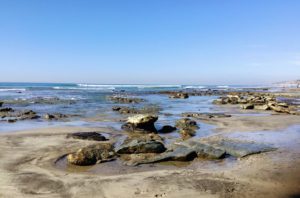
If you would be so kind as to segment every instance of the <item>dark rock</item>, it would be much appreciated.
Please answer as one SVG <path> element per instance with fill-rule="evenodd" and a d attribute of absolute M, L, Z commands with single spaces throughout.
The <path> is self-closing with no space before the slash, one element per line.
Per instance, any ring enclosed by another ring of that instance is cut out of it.
<path fill-rule="evenodd" d="M 166 150 L 165 146 L 161 142 L 153 140 L 145 141 L 140 141 L 136 139 L 134 139 L 127 143 L 122 144 L 120 148 L 117 151 L 118 154 L 128 154 L 147 153 L 161 153 L 165 151 Z"/>
<path fill-rule="evenodd" d="M 170 133 L 176 130 L 178 128 L 168 125 L 163 126 L 160 130 L 157 131 L 160 133 Z"/>
<path fill-rule="evenodd" d="M 68 163 L 76 165 L 84 166 L 91 165 L 98 163 L 110 161 L 115 159 L 115 153 L 112 144 L 108 143 L 103 144 L 99 143 L 101 144 L 96 144 L 88 146 L 78 150 L 77 152 L 69 154 L 67 156 Z"/>
<path fill-rule="evenodd" d="M 0 108 L 0 112 L 12 112 L 14 110 L 11 108 L 5 107 L 7 108 Z"/>
<path fill-rule="evenodd" d="M 140 114 L 138 115 L 132 116 L 128 118 L 126 123 L 123 126 L 122 124 L 122 129 L 127 131 L 134 132 L 134 131 L 139 132 L 157 132 L 156 127 L 155 129 L 154 123 L 158 120 L 158 116 L 151 115 L 145 114 L 146 115 Z"/>
<path fill-rule="evenodd" d="M 76 133 L 72 133 L 67 135 L 67 138 L 81 139 L 86 140 L 103 141 L 109 140 L 107 138 L 99 133 L 95 132 L 78 132 Z"/>
<path fill-rule="evenodd" d="M 18 119 L 18 120 L 22 120 L 33 119 L 37 119 L 41 117 L 37 115 L 36 112 L 35 112 L 31 110 L 26 110 L 21 112 L 20 112 L 18 116 L 17 115 Z"/>
<path fill-rule="evenodd" d="M 3 103 L 4 102 L 0 101 L 0 107 L 2 107 Z"/>

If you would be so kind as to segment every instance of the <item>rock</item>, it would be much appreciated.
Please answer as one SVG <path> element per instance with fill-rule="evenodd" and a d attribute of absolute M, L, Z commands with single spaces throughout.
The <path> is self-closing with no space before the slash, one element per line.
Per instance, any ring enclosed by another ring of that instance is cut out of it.
<path fill-rule="evenodd" d="M 14 123 L 18 120 L 16 119 L 8 119 L 7 122 L 10 123 Z"/>
<path fill-rule="evenodd" d="M 223 118 L 230 117 L 232 116 L 227 114 L 221 113 L 200 113 L 186 112 L 188 113 L 183 113 L 182 116 L 187 117 L 191 117 L 199 119 L 204 119 L 204 120 L 208 119 L 217 118 Z"/>
<path fill-rule="evenodd" d="M 28 105 L 29 104 L 45 104 L 49 105 L 62 104 L 66 104 L 71 105 L 69 104 L 74 104 L 75 102 L 74 100 L 62 99 L 55 97 L 48 98 L 40 97 L 34 97 L 36 98 L 22 99 L 8 100 L 4 101 L 5 103 L 10 104 Z"/>
<path fill-rule="evenodd" d="M 22 120 L 33 119 L 37 119 L 41 117 L 37 115 L 36 112 L 35 112 L 31 110 L 26 110 L 21 112 L 20 112 L 18 116 L 17 115 L 18 119 L 18 120 Z"/>
<path fill-rule="evenodd" d="M 146 100 L 139 98 L 132 98 L 128 97 L 116 96 L 111 96 L 107 98 L 114 102 L 119 103 L 138 103 L 143 102 Z"/>
<path fill-rule="evenodd" d="M 279 104 L 275 102 L 269 102 L 268 105 L 273 111 L 280 113 L 290 113 L 290 108 L 289 110 L 288 106 L 283 105 L 279 106 L 281 105 L 277 105 Z"/>
<path fill-rule="evenodd" d="M 0 111 L 0 117 L 3 118 L 7 117 L 11 120 L 15 120 L 9 122 L 14 122 L 18 120 L 36 119 L 40 118 L 41 117 L 37 115 L 36 112 L 35 112 L 31 110 L 17 111 L 11 108 L 1 108 Z"/>
<path fill-rule="evenodd" d="M 178 128 L 168 125 L 163 126 L 160 130 L 157 131 L 160 133 L 170 133 L 176 130 Z"/>
<path fill-rule="evenodd" d="M 46 114 L 44 115 L 44 119 L 51 120 L 59 120 L 67 118 L 68 116 L 64 114 L 58 113 L 54 114 Z"/>
<path fill-rule="evenodd" d="M 114 106 L 112 109 L 112 110 L 120 113 L 121 114 L 155 114 L 159 112 L 159 108 L 156 106 L 147 106 L 140 109 L 137 109 L 132 107 L 118 106 Z"/>
<path fill-rule="evenodd" d="M 81 166 L 93 165 L 94 164 L 109 161 L 114 160 L 116 156 L 112 145 L 108 143 L 104 143 L 106 144 L 96 144 L 88 146 L 78 150 L 77 152 L 69 154 L 67 156 L 68 163 Z"/>
<path fill-rule="evenodd" d="M 155 129 L 154 123 L 158 120 L 158 116 L 156 116 L 148 114 L 140 114 L 138 115 L 132 116 L 128 118 L 126 123 L 123 126 L 122 124 L 122 129 L 127 131 L 134 132 L 134 131 L 141 132 L 157 132 L 156 127 Z"/>
<path fill-rule="evenodd" d="M 210 141 L 208 141 L 208 144 L 216 148 L 218 148 L 222 150 L 225 150 L 227 154 L 234 156 L 239 158 L 254 154 L 271 151 L 275 150 L 275 148 L 267 145 L 253 142 L 245 141 L 230 139 L 225 139 L 221 138 L 216 140 Z"/>
<path fill-rule="evenodd" d="M 109 140 L 106 137 L 99 133 L 95 132 L 78 132 L 76 133 L 72 133 L 67 135 L 67 138 L 72 138 L 76 139 L 89 140 L 100 141 L 104 141 Z"/>
<path fill-rule="evenodd" d="M 189 95 L 186 93 L 179 92 L 177 93 L 173 93 L 173 94 L 169 96 L 169 98 L 178 99 L 185 99 L 189 98 Z"/>
<path fill-rule="evenodd" d="M 213 103 L 214 104 L 220 105 L 227 104 L 227 103 L 224 98 L 221 98 L 214 100 Z"/>
<path fill-rule="evenodd" d="M 13 109 L 11 108 L 5 107 L 7 108 L 0 108 L 0 112 L 13 112 Z"/>
<path fill-rule="evenodd" d="M 192 161 L 195 157 L 196 159 L 197 155 L 196 152 L 192 149 L 184 146 L 178 145 L 173 149 L 157 155 L 150 155 L 149 157 L 139 160 L 132 160 L 126 163 L 128 165 L 133 165 L 146 164 L 158 162 L 167 161 Z"/>
<path fill-rule="evenodd" d="M 119 149 L 116 152 L 119 154 L 128 154 L 147 153 L 161 153 L 165 151 L 166 149 L 163 143 L 159 142 L 160 141 L 153 140 L 143 141 L 135 139 L 133 139 L 121 145 Z"/>
<path fill-rule="evenodd" d="M 182 129 L 197 129 L 199 128 L 196 121 L 192 120 L 188 118 L 183 118 L 176 121 L 176 127 Z"/>
<path fill-rule="evenodd" d="M 254 104 L 244 104 L 246 105 L 242 105 L 241 108 L 244 109 L 248 110 L 253 109 L 254 109 Z"/>
<path fill-rule="evenodd" d="M 210 159 L 220 159 L 224 157 L 225 157 L 225 150 L 223 149 L 216 148 L 208 144 L 207 144 L 192 140 L 189 141 L 185 141 L 178 144 L 188 147 L 192 149 L 196 152 L 198 157 Z"/>
<path fill-rule="evenodd" d="M 2 107 L 3 103 L 4 102 L 0 101 L 0 107 Z"/>
<path fill-rule="evenodd" d="M 254 109 L 259 110 L 266 110 L 264 111 L 268 110 L 272 110 L 271 109 L 268 105 L 256 105 L 255 104 Z"/>
<path fill-rule="evenodd" d="M 182 138 L 182 139 L 186 140 L 184 139 L 188 139 L 196 135 L 196 131 L 195 129 L 191 129 L 187 128 L 188 129 L 180 129 L 179 132 Z"/>
<path fill-rule="evenodd" d="M 183 118 L 181 119 L 176 121 L 176 127 L 180 129 L 179 132 L 181 135 L 183 139 L 187 139 L 195 135 L 196 134 L 196 130 L 199 128 L 196 122 L 197 121 L 192 120 L 188 118 Z"/>

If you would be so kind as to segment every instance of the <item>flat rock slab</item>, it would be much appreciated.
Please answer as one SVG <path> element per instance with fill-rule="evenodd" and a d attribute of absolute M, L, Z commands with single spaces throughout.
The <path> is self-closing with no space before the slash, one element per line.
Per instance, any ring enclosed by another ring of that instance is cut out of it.
<path fill-rule="evenodd" d="M 67 138 L 72 138 L 76 139 L 89 140 L 100 141 L 104 141 L 109 140 L 106 137 L 99 133 L 95 132 L 78 132 L 76 133 L 72 133 L 67 135 Z"/>
<path fill-rule="evenodd" d="M 187 146 L 177 146 L 177 147 L 173 149 L 157 155 L 151 155 L 150 157 L 142 159 L 143 160 L 134 161 L 130 161 L 125 164 L 129 165 L 136 165 L 153 163 L 167 161 L 192 161 L 195 157 L 196 159 L 197 155 L 194 149 L 186 147 Z"/>
<path fill-rule="evenodd" d="M 225 118 L 230 117 L 232 116 L 227 114 L 221 113 L 202 113 L 190 112 L 186 112 L 188 113 L 183 113 L 182 116 L 187 117 L 193 117 L 199 119 L 205 119 L 220 118 Z"/>
<path fill-rule="evenodd" d="M 225 150 L 221 148 L 217 148 L 208 144 L 203 143 L 198 141 L 193 140 L 189 140 L 179 143 L 179 144 L 190 148 L 194 150 L 197 154 L 198 157 L 210 159 L 220 159 L 224 157 L 226 152 Z"/>
<path fill-rule="evenodd" d="M 210 145 L 216 148 L 218 148 L 222 150 L 225 150 L 227 154 L 231 155 L 235 157 L 239 158 L 254 154 L 276 150 L 277 149 L 273 147 L 265 144 L 257 143 L 253 142 L 236 140 L 230 139 L 221 139 L 217 140 L 213 140 L 212 142 L 209 142 Z"/>

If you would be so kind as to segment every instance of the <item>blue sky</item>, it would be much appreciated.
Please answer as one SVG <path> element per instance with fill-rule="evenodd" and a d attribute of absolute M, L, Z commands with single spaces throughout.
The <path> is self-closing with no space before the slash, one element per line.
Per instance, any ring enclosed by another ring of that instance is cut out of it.
<path fill-rule="evenodd" d="M 0 81 L 37 82 L 60 82 L 105 83 L 204 84 L 260 84 L 300 78 L 300 1 L 296 0 L 218 0 L 102 0 L 19 0 L 0 0 L 0 66 L 1 76 Z"/>

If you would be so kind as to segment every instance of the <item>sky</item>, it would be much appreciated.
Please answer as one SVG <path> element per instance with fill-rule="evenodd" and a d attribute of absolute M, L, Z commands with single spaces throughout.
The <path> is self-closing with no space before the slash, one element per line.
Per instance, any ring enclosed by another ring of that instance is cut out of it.
<path fill-rule="evenodd" d="M 118 84 L 252 84 L 262 84 L 288 80 L 300 79 L 300 1 L 296 0 L 167 0 L 32 0 L 0 0 L 0 82 L 64 82 Z"/>

